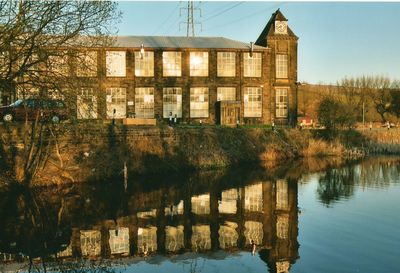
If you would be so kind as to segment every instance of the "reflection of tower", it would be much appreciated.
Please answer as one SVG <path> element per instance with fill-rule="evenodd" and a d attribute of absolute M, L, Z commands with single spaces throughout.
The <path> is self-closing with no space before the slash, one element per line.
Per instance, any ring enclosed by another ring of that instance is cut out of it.
<path fill-rule="evenodd" d="M 298 233 L 297 186 L 297 182 L 295 181 L 277 180 L 272 187 L 268 197 L 264 196 L 264 199 L 270 197 L 272 202 L 265 202 L 271 204 L 271 206 L 267 212 L 265 210 L 266 218 L 270 219 L 269 224 L 265 221 L 264 223 L 268 225 L 265 231 L 270 241 L 265 241 L 266 248 L 260 251 L 260 256 L 268 265 L 270 272 L 275 272 L 280 273 L 289 272 L 290 267 L 298 257 L 298 247 L 299 247 L 297 239 Z M 263 192 L 268 194 L 268 190 Z M 269 185 L 266 183 L 265 187 Z"/>

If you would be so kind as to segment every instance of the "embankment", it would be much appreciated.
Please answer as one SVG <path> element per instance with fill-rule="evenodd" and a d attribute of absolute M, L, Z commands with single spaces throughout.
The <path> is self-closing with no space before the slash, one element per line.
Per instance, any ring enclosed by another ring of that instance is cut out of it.
<path fill-rule="evenodd" d="M 333 137 L 322 131 L 289 129 L 273 131 L 267 128 L 262 128 L 188 127 L 162 127 L 140 128 L 106 124 L 108 125 L 80 125 L 72 127 L 64 126 L 57 131 L 57 149 L 51 148 L 47 158 L 35 177 L 34 184 L 58 184 L 66 182 L 77 182 L 121 177 L 125 167 L 129 174 L 163 173 L 167 175 L 178 171 L 188 170 L 221 168 L 246 163 L 261 165 L 269 168 L 299 158 L 315 158 L 328 156 L 351 157 L 358 157 L 373 153 L 384 154 L 400 154 L 400 130 L 350 131 L 339 132 Z M 8 128 L 8 131 L 3 129 L 0 149 L 2 165 L 14 166 L 13 170 L 18 174 L 24 165 L 20 155 L 24 147 L 18 140 L 19 128 Z M 2 168 L 4 174 L 6 168 Z"/>

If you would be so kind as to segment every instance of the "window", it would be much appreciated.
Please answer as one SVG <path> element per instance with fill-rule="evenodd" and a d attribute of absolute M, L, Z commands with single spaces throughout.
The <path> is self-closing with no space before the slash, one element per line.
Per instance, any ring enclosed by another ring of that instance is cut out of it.
<path fill-rule="evenodd" d="M 201 225 L 200 224 L 192 226 L 192 235 L 191 240 L 192 248 L 194 251 L 198 251 L 207 250 L 211 249 L 211 233 L 210 226 L 208 225 Z"/>
<path fill-rule="evenodd" d="M 107 51 L 106 54 L 106 76 L 109 77 L 125 77 L 126 75 L 126 52 L 124 51 Z"/>
<path fill-rule="evenodd" d="M 77 76 L 80 77 L 93 77 L 97 76 L 97 52 L 95 51 L 90 51 L 86 52 L 78 53 L 77 58 Z"/>
<path fill-rule="evenodd" d="M 205 214 L 209 214 L 210 212 L 210 194 L 208 193 L 205 194 L 196 196 L 192 196 L 191 199 L 192 213 L 199 215 Z"/>
<path fill-rule="evenodd" d="M 167 251 L 174 252 L 184 248 L 184 226 L 182 225 L 178 225 L 177 227 L 171 226 L 166 226 L 165 231 L 165 247 Z"/>
<path fill-rule="evenodd" d="M 238 225 L 237 223 L 229 221 L 225 221 L 224 224 L 220 224 L 218 234 L 220 248 L 225 249 L 231 248 L 233 247 L 237 247 L 237 242 L 239 238 L 239 235 L 237 231 Z"/>
<path fill-rule="evenodd" d="M 235 70 L 236 64 L 236 56 L 235 52 L 218 52 L 217 55 L 217 76 L 220 77 L 234 77 L 236 72 Z"/>
<path fill-rule="evenodd" d="M 40 93 L 38 88 L 32 87 L 27 87 L 23 86 L 19 85 L 21 86 L 17 86 L 16 91 L 16 98 L 19 99 L 38 98 Z"/>
<path fill-rule="evenodd" d="M 252 243 L 253 240 L 255 244 L 260 245 L 262 244 L 264 232 L 263 231 L 263 225 L 261 222 L 255 221 L 245 221 L 245 226 L 244 235 L 246 239 L 246 245 L 248 245 Z"/>
<path fill-rule="evenodd" d="M 244 53 L 243 58 L 244 56 L 244 77 L 261 77 L 262 58 L 262 54 L 260 53 L 253 53 L 251 58 L 250 53 Z"/>
<path fill-rule="evenodd" d="M 107 118 L 111 119 L 114 118 L 125 118 L 126 116 L 126 88 L 107 88 L 106 91 L 106 102 Z"/>
<path fill-rule="evenodd" d="M 68 60 L 67 52 L 62 52 L 62 51 L 57 55 L 52 55 L 48 57 L 48 70 L 58 76 L 67 76 L 69 75 L 69 71 Z"/>
<path fill-rule="evenodd" d="M 286 181 L 284 180 L 277 180 L 276 185 L 276 209 L 281 209 L 283 210 L 288 209 L 288 185 Z"/>
<path fill-rule="evenodd" d="M 48 88 L 47 93 L 48 98 L 55 100 L 64 100 L 65 98 L 64 94 L 68 93 L 67 92 L 67 90 L 53 89 L 49 89 Z"/>
<path fill-rule="evenodd" d="M 129 228 L 125 227 L 118 227 L 117 229 L 113 229 L 109 230 L 109 242 L 111 254 L 129 254 Z"/>
<path fill-rule="evenodd" d="M 289 228 L 289 219 L 288 215 L 278 215 L 277 218 L 276 226 L 277 236 L 280 239 L 286 239 L 288 238 Z"/>
<path fill-rule="evenodd" d="M 81 230 L 80 232 L 80 236 L 81 250 L 82 256 L 97 256 L 101 254 L 101 235 L 100 231 L 96 230 Z"/>
<path fill-rule="evenodd" d="M 288 78 L 288 62 L 287 55 L 276 54 L 276 78 Z"/>
<path fill-rule="evenodd" d="M 138 227 L 137 238 L 137 243 L 138 253 L 140 254 L 149 252 L 153 252 L 157 250 L 157 227 L 151 226 L 149 226 L 145 228 Z"/>
<path fill-rule="evenodd" d="M 190 52 L 190 76 L 208 76 L 208 52 Z"/>
<path fill-rule="evenodd" d="M 219 203 L 218 207 L 219 213 L 228 214 L 235 214 L 237 211 L 237 207 L 238 193 L 237 189 L 230 189 L 228 190 L 222 191 L 221 196 L 221 200 Z"/>
<path fill-rule="evenodd" d="M 287 118 L 288 112 L 288 102 L 287 89 L 276 89 L 276 117 L 281 118 Z"/>
<path fill-rule="evenodd" d="M 248 87 L 244 89 L 244 117 L 261 117 L 262 115 L 262 88 L 258 87 Z"/>
<path fill-rule="evenodd" d="M 150 77 L 154 76 L 154 52 L 148 51 L 147 51 L 143 53 L 137 52 L 135 52 L 135 76 L 142 77 Z"/>
<path fill-rule="evenodd" d="M 47 64 L 42 62 L 44 62 L 43 57 L 41 58 L 40 59 L 37 53 L 28 54 L 27 52 L 27 55 L 23 54 L 19 56 L 15 62 L 16 62 L 16 70 L 24 68 L 26 69 L 24 73 L 22 73 L 22 77 L 26 77 L 35 76 L 39 77 L 41 73 L 45 71 L 50 68 L 49 59 L 47 59 Z M 7 56 L 6 62 L 6 66 L 2 68 L 6 71 L 9 69 L 9 62 L 13 62 L 12 57 L 10 60 Z M 2 69 L 0 65 L 0 67 L 0 72 Z"/>
<path fill-rule="evenodd" d="M 154 88 L 150 88 L 146 87 L 147 88 L 136 88 L 135 91 L 135 111 L 136 117 L 141 118 L 154 118 Z"/>
<path fill-rule="evenodd" d="M 190 117 L 193 118 L 208 117 L 209 113 L 208 92 L 208 88 L 204 87 L 199 87 L 197 88 L 190 88 Z"/>
<path fill-rule="evenodd" d="M 247 186 L 245 188 L 245 210 L 247 211 L 258 212 L 262 212 L 263 210 L 263 198 L 262 183 L 258 183 L 258 184 Z"/>
<path fill-rule="evenodd" d="M 0 51 L 0 73 L 4 73 L 9 69 L 8 66 L 9 59 L 9 55 L 7 51 Z"/>
<path fill-rule="evenodd" d="M 165 51 L 167 52 L 163 52 L 163 75 L 164 77 L 173 76 L 180 77 L 181 75 L 181 52 L 171 52 Z"/>
<path fill-rule="evenodd" d="M 78 94 L 77 97 L 77 118 L 80 119 L 96 119 L 97 117 L 97 98 L 94 94 L 93 88 L 82 88 Z"/>
<path fill-rule="evenodd" d="M 180 88 L 163 88 L 163 115 L 164 119 L 169 117 L 169 113 L 172 112 L 172 117 L 176 114 L 178 118 L 182 118 L 182 89 Z"/>
<path fill-rule="evenodd" d="M 234 87 L 218 87 L 217 90 L 217 101 L 223 101 L 232 100 L 236 100 L 236 88 Z"/>

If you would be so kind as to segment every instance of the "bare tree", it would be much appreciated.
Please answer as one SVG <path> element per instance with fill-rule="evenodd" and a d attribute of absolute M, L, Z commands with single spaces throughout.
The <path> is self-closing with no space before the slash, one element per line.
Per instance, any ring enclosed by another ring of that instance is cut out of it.
<path fill-rule="evenodd" d="M 12 100 L 16 98 L 26 98 L 32 96 L 44 101 L 55 97 L 63 99 L 70 108 L 77 102 L 77 90 L 89 84 L 95 84 L 95 80 L 89 76 L 97 77 L 99 71 L 90 71 L 93 67 L 93 62 L 97 62 L 97 55 L 85 54 L 112 43 L 111 35 L 114 31 L 112 27 L 119 16 L 115 3 L 108 1 L 46 1 L 24 0 L 14 1 L 0 0 L 0 93 L 7 95 Z M 0 149 L 5 152 L 5 157 L 11 168 L 15 168 L 15 150 L 23 150 L 18 152 L 22 161 L 17 164 L 23 167 L 19 175 L 15 175 L 15 180 L 29 185 L 42 164 L 48 160 L 50 154 L 55 154 L 59 161 L 58 165 L 63 168 L 63 163 L 59 153 L 58 132 L 61 126 L 43 122 L 41 111 L 37 111 L 32 121 L 28 121 L 27 115 L 22 130 L 22 147 L 12 147 Z M 3 139 L 3 144 L 12 143 L 10 139 Z M 39 108 L 44 107 L 40 102 Z"/>
<path fill-rule="evenodd" d="M 378 76 L 371 78 L 370 83 L 369 95 L 375 107 L 375 109 L 380 116 L 383 122 L 386 122 L 387 118 L 386 115 L 390 112 L 392 104 L 391 87 L 391 81 L 389 78 L 381 76 Z"/>

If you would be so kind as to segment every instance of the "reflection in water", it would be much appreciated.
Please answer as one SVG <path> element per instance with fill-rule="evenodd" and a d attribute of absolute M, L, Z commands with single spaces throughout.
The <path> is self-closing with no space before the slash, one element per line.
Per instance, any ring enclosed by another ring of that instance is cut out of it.
<path fill-rule="evenodd" d="M 82 256 L 99 256 L 101 253 L 101 235 L 100 231 L 94 230 L 81 230 L 80 232 L 80 236 L 81 250 Z"/>
<path fill-rule="evenodd" d="M 259 222 L 253 221 L 246 221 L 245 224 L 245 228 L 244 235 L 246 239 L 246 245 L 249 245 L 253 243 L 253 242 L 258 245 L 260 245 L 262 243 L 263 235 L 263 224 Z"/>
<path fill-rule="evenodd" d="M 262 212 L 263 200 L 262 183 L 256 183 L 258 184 L 247 186 L 245 188 L 245 210 L 253 212 Z"/>
<path fill-rule="evenodd" d="M 225 223 L 220 225 L 218 233 L 219 237 L 219 244 L 222 250 L 223 249 L 227 249 L 237 247 L 237 245 L 239 237 L 237 230 L 238 224 L 234 222 L 226 221 L 225 222 Z"/>
<path fill-rule="evenodd" d="M 222 191 L 221 196 L 221 200 L 219 203 L 218 207 L 219 213 L 224 214 L 236 214 L 237 210 L 237 207 L 238 193 L 237 189 L 230 189 L 228 190 Z"/>
<path fill-rule="evenodd" d="M 146 255 L 157 250 L 157 227 L 151 226 L 152 227 L 144 228 L 138 228 L 137 239 L 137 243 L 138 253 Z"/>
<path fill-rule="evenodd" d="M 173 204 L 165 208 L 164 212 L 166 216 L 167 215 L 173 216 L 176 215 L 182 215 L 184 211 L 184 203 L 181 199 L 177 205 L 173 205 Z"/>
<path fill-rule="evenodd" d="M 129 229 L 125 227 L 120 227 L 118 228 L 109 230 L 109 242 L 111 254 L 129 254 Z"/>
<path fill-rule="evenodd" d="M 211 235 L 210 226 L 208 225 L 194 225 L 196 226 L 192 226 L 192 234 L 191 239 L 192 249 L 195 251 L 202 251 L 211 249 Z"/>
<path fill-rule="evenodd" d="M 199 215 L 204 214 L 209 214 L 210 212 L 210 196 L 208 193 L 203 195 L 193 196 L 191 197 L 192 213 Z"/>
<path fill-rule="evenodd" d="M 140 183 L 132 185 L 132 189 L 127 192 L 115 185 L 75 185 L 59 189 L 43 189 L 34 193 L 17 190 L 0 195 L 0 205 L 2 221 L 0 223 L 0 258 L 3 264 L 28 261 L 36 261 L 36 257 L 48 264 L 65 260 L 78 260 L 82 257 L 98 260 L 105 258 L 118 258 L 159 254 L 164 255 L 191 252 L 205 252 L 210 253 L 219 250 L 229 253 L 242 250 L 251 251 L 253 242 L 259 255 L 266 264 L 270 272 L 287 272 L 298 257 L 298 223 L 297 178 L 281 176 L 272 177 L 265 173 L 241 173 L 241 175 L 221 176 L 213 180 L 209 174 L 198 175 L 194 183 L 162 183 L 157 187 L 144 188 Z M 353 195 L 353 186 L 357 183 L 364 185 L 368 182 L 367 176 L 377 178 L 371 184 L 383 186 L 396 178 L 400 171 L 397 164 L 377 167 L 373 164 L 329 170 L 319 178 L 318 196 L 324 204 Z"/>
<path fill-rule="evenodd" d="M 40 198 L 42 209 L 47 215 L 59 218 L 62 223 L 71 223 L 69 234 L 55 249 L 58 259 L 85 257 L 92 259 L 141 255 L 145 256 L 160 253 L 204 252 L 221 249 L 226 251 L 251 250 L 254 242 L 258 249 L 270 252 L 282 241 L 290 242 L 290 251 L 281 253 L 272 259 L 287 260 L 291 264 L 298 258 L 297 228 L 297 182 L 283 179 L 277 181 L 263 180 L 257 175 L 256 182 L 248 181 L 245 185 L 224 183 L 207 179 L 196 184 L 198 188 L 183 187 L 158 189 L 147 191 L 121 192 L 122 196 L 117 200 L 124 200 L 117 204 L 110 205 L 106 195 L 94 193 L 98 188 L 89 187 L 89 193 L 84 185 L 78 190 L 71 190 L 63 196 L 53 196 L 48 199 Z M 24 229 L 23 222 L 18 223 L 18 213 L 7 215 L 7 224 L 1 226 L 1 252 L 17 254 L 24 251 L 18 241 L 14 248 L 10 242 L 18 235 L 8 230 L 14 221 L 20 229 Z M 47 259 L 55 253 L 49 250 L 35 256 Z M 59 208 L 61 197 L 63 206 L 62 212 L 56 209 L 53 213 L 51 208 Z M 42 237 L 44 244 L 51 236 Z M 31 240 L 30 235 L 25 235 L 25 240 Z M 113 193 L 111 198 L 115 200 L 117 193 Z M 44 197 L 50 193 L 43 192 Z M 7 259 L 15 261 L 15 257 Z M 3 261 L 7 260 L 5 255 Z"/>
<path fill-rule="evenodd" d="M 165 243 L 166 251 L 171 252 L 176 252 L 184 248 L 184 225 L 180 225 L 176 227 L 170 226 L 166 226 L 165 232 L 166 234 L 166 239 Z"/>

